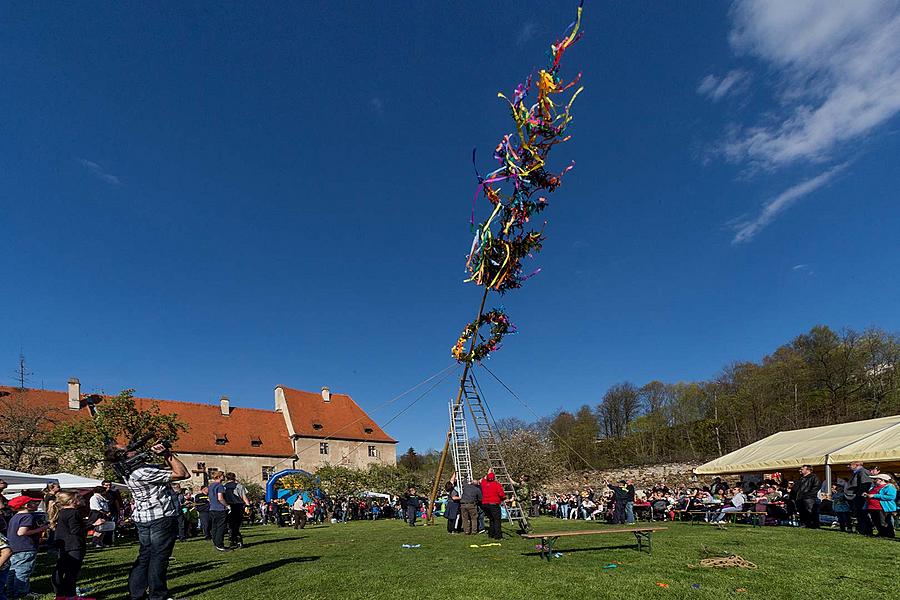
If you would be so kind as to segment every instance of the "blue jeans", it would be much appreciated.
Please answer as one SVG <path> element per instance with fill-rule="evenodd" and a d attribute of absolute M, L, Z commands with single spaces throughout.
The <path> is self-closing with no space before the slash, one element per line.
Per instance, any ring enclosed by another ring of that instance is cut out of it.
<path fill-rule="evenodd" d="M 128 578 L 129 593 L 132 599 L 143 599 L 149 587 L 149 600 L 166 600 L 169 596 L 166 579 L 168 563 L 174 547 L 178 529 L 177 516 L 170 516 L 143 523 L 136 523 L 139 543 L 139 552 Z"/>
<path fill-rule="evenodd" d="M 626 523 L 631 524 L 635 523 L 633 505 L 633 502 L 628 501 L 625 505 L 625 511 Z"/>
<path fill-rule="evenodd" d="M 0 569 L 0 600 L 7 600 L 6 588 L 7 580 L 10 571 L 8 563 L 4 568 Z"/>
<path fill-rule="evenodd" d="M 714 522 L 719 522 L 725 520 L 727 513 L 740 512 L 741 509 L 734 506 L 727 506 L 722 508 L 719 512 L 714 519 Z"/>
<path fill-rule="evenodd" d="M 22 597 L 28 594 L 30 590 L 30 577 L 35 567 L 37 551 L 29 551 L 27 552 L 17 552 L 13 554 L 10 559 L 10 567 L 9 594 L 10 598 L 14 600 Z"/>

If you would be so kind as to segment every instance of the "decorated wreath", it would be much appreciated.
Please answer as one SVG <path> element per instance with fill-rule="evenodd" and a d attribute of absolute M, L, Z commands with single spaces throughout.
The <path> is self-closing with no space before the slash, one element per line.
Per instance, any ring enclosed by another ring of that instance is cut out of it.
<path fill-rule="evenodd" d="M 494 309 L 482 315 L 478 321 L 469 323 L 464 329 L 458 340 L 452 349 L 452 354 L 458 362 L 471 362 L 480 361 L 499 348 L 502 337 L 507 334 L 515 332 L 515 327 L 502 309 Z M 487 324 L 491 325 L 490 338 L 475 346 L 471 353 L 467 353 L 465 346 L 478 330 Z"/>

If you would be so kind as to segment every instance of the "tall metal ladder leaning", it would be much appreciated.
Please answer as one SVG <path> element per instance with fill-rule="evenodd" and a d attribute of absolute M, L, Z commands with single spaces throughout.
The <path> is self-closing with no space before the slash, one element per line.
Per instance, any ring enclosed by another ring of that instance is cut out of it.
<path fill-rule="evenodd" d="M 455 407 L 451 399 L 449 406 L 451 438 L 450 443 L 459 489 L 473 477 L 465 408 L 461 403 Z"/>
<path fill-rule="evenodd" d="M 503 458 L 498 442 L 485 410 L 484 404 L 478 392 L 473 376 L 470 374 L 463 383 L 464 396 L 477 431 L 481 448 L 498 481 L 503 487 L 506 496 L 508 520 L 519 527 L 520 531 L 528 531 L 531 527 L 517 495 L 516 490 Z"/>

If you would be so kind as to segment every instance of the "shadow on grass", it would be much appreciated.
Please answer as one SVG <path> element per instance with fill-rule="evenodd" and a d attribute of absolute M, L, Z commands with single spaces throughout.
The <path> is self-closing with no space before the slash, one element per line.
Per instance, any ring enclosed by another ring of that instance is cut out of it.
<path fill-rule="evenodd" d="M 189 597 L 215 590 L 219 590 L 224 586 L 243 581 L 247 579 L 294 563 L 318 561 L 322 556 L 306 556 L 300 557 L 287 558 L 254 566 L 237 572 L 223 578 L 218 578 L 212 581 L 179 586 L 170 589 L 170 594 L 174 596 L 182 596 Z"/>
<path fill-rule="evenodd" d="M 296 541 L 305 539 L 309 536 L 298 536 L 296 537 L 285 538 L 279 539 L 268 539 L 257 541 L 252 541 L 244 544 L 244 548 L 248 548 L 260 546 L 268 544 L 283 543 Z"/>
<path fill-rule="evenodd" d="M 113 574 L 109 572 L 109 565 L 91 565 L 85 564 L 78 576 L 79 585 L 87 584 L 102 592 L 104 596 L 123 597 L 128 597 L 128 578 L 131 568 L 130 559 L 123 570 L 118 570 Z M 167 578 L 170 582 L 178 577 L 195 573 L 201 571 L 210 571 L 226 564 L 226 561 L 205 561 L 201 562 L 179 562 L 171 563 L 167 571 Z M 41 593 L 51 593 L 49 577 L 41 581 L 34 591 Z M 49 566 L 51 572 L 54 566 Z"/>

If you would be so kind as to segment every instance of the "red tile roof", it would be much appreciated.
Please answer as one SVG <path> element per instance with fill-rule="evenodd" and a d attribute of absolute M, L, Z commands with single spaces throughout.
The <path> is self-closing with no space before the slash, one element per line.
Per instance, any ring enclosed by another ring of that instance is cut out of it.
<path fill-rule="evenodd" d="M 222 415 L 219 404 L 214 405 L 142 398 L 135 398 L 136 405 L 143 409 L 156 404 L 162 413 L 177 415 L 180 420 L 189 426 L 188 432 L 181 432 L 175 449 L 187 453 L 289 457 L 294 454 L 282 414 L 274 411 L 236 407 L 232 407 L 229 416 Z M 51 418 L 62 422 L 91 417 L 86 407 L 76 411 L 68 409 L 68 392 L 28 389 L 23 392 L 25 401 L 32 405 L 44 406 L 52 411 Z M 0 392 L 20 393 L 19 389 L 0 386 Z M 217 435 L 224 435 L 228 442 L 223 445 L 216 445 Z M 254 438 L 262 442 L 257 448 L 252 445 Z"/>
<path fill-rule="evenodd" d="M 325 402 L 320 394 L 297 390 L 283 386 L 278 386 L 283 390 L 293 427 L 297 434 L 304 437 L 323 438 L 392 443 L 398 442 L 386 434 L 359 406 L 349 395 L 330 393 L 330 402 Z"/>

